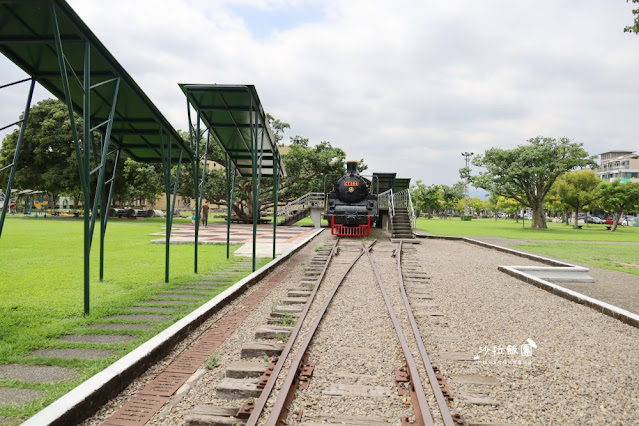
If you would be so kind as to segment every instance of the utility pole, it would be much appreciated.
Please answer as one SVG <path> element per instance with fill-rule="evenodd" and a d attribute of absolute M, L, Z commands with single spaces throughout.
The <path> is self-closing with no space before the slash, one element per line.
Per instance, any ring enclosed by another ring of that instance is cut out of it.
<path fill-rule="evenodd" d="M 469 214 L 469 179 L 470 169 L 469 171 L 470 158 L 475 154 L 472 152 L 462 152 L 461 155 L 465 157 L 466 170 L 465 189 L 465 215 L 468 216 Z"/>

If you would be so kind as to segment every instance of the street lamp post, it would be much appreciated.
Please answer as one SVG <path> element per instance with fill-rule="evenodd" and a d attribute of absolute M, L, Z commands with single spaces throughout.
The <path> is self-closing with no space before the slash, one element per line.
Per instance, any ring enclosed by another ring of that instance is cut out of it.
<path fill-rule="evenodd" d="M 461 155 L 465 157 L 466 170 L 465 189 L 465 215 L 468 216 L 469 214 L 469 170 L 470 158 L 475 154 L 472 152 L 462 152 Z"/>

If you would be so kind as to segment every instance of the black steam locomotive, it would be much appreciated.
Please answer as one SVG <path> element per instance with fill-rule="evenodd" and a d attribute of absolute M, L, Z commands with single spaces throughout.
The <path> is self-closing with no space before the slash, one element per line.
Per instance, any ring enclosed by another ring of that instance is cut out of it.
<path fill-rule="evenodd" d="M 371 225 L 378 221 L 379 215 L 377 194 L 374 193 L 371 181 L 361 176 L 357 170 L 357 161 L 348 161 L 346 174 L 335 179 L 332 184 L 332 189 L 326 195 L 326 207 L 324 216 L 330 224 L 332 234 L 342 236 L 370 236 Z"/>

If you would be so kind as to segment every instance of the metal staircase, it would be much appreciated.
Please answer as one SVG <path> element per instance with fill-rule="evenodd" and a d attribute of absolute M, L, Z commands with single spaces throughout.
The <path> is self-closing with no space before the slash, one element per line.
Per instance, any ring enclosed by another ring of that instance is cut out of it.
<path fill-rule="evenodd" d="M 409 188 L 396 193 L 394 193 L 390 189 L 389 206 L 389 213 L 391 220 L 391 234 L 392 238 L 403 239 L 413 239 L 414 237 L 413 229 L 416 223 L 416 219 Z"/>
<path fill-rule="evenodd" d="M 392 223 L 392 238 L 410 239 L 414 238 L 409 214 L 408 209 L 404 208 L 396 208 Z"/>
<path fill-rule="evenodd" d="M 278 218 L 278 225 L 285 226 L 293 225 L 300 220 L 310 215 L 311 208 L 323 208 L 325 204 L 324 193 L 318 192 L 309 192 L 285 205 L 280 214 L 281 219 Z"/>

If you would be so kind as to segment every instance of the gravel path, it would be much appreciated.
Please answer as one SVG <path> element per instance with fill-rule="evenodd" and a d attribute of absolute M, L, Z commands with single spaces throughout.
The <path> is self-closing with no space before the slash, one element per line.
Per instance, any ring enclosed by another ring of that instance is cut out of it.
<path fill-rule="evenodd" d="M 434 325 L 433 317 L 422 318 L 420 324 L 429 353 L 434 363 L 441 366 L 455 397 L 452 409 L 463 414 L 469 421 L 520 424 L 634 424 L 639 420 L 639 330 L 585 307 L 560 298 L 497 271 L 497 265 L 530 265 L 532 261 L 457 241 L 424 240 L 419 249 L 419 259 L 430 277 L 427 287 L 449 326 Z M 497 385 L 466 384 L 470 375 L 478 375 L 499 380 Z M 450 353 L 470 354 L 479 358 L 475 361 L 450 360 Z M 488 405 L 475 404 L 468 401 L 481 402 Z"/>
<path fill-rule="evenodd" d="M 586 283 L 566 282 L 556 283 L 562 286 L 637 314 L 639 314 L 639 276 L 600 268 L 584 263 L 578 263 L 561 259 L 557 259 L 576 265 L 586 267 L 590 269 L 589 274 L 595 279 L 595 283 Z M 530 244 L 536 242 L 529 240 L 522 240 L 488 237 L 470 237 L 472 238 L 505 247 L 511 247 L 517 244 Z M 615 242 L 610 242 L 606 244 L 614 244 L 618 245 L 620 250 L 639 250 L 639 243 Z M 518 250 L 538 255 L 540 254 L 517 247 L 512 247 Z M 572 241 L 554 241 L 559 242 L 569 243 Z M 604 244 L 598 241 L 597 244 Z M 547 257 L 553 257 L 541 254 Z"/>

